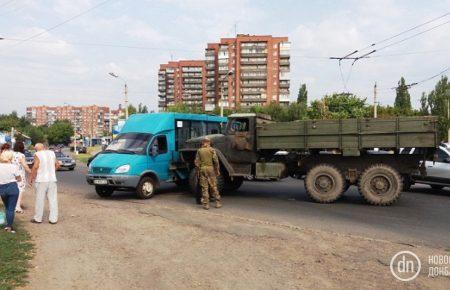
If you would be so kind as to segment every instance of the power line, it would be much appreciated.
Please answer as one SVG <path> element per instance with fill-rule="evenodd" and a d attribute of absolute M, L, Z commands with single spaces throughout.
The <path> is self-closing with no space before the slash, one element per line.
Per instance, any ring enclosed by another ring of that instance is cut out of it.
<path fill-rule="evenodd" d="M 374 50 L 374 52 L 382 50 L 392 46 L 403 42 L 415 37 L 423 34 L 430 31 L 440 27 L 449 23 L 450 23 L 450 19 L 449 21 L 447 21 L 438 25 L 432 27 L 428 29 L 412 35 L 408 37 L 395 42 Z"/>
<path fill-rule="evenodd" d="M 33 39 L 57 28 L 71 21 L 84 15 L 101 6 L 102 6 L 111 1 L 112 0 L 105 0 L 96 5 L 95 5 L 88 9 L 82 12 L 63 21 L 51 27 L 44 30 L 45 31 L 40 32 L 22 40 L 11 46 L 12 47 L 17 46 L 25 42 L 29 41 Z"/>
<path fill-rule="evenodd" d="M 404 85 L 408 88 L 412 88 L 410 87 L 416 86 L 423 83 L 433 79 L 442 75 L 446 72 L 450 70 L 450 67 L 448 67 L 438 73 L 426 78 L 419 81 Z M 401 86 L 397 86 L 392 88 L 390 89 L 397 89 Z"/>
<path fill-rule="evenodd" d="M 198 50 L 193 50 L 173 48 L 169 48 L 140 46 L 126 45 L 106 43 L 98 43 L 76 42 L 69 42 L 63 41 L 66 43 L 71 45 L 80 46 L 91 46 L 104 47 L 123 48 L 130 49 L 149 50 L 172 51 L 198 52 Z M 59 42 L 51 41 L 35 40 L 29 40 L 29 42 L 47 44 L 62 44 Z M 3 38 L 4 41 L 13 41 L 22 42 L 26 40 L 24 39 L 11 38 L 3 37 Z"/>
<path fill-rule="evenodd" d="M 361 57 L 355 56 L 357 57 L 351 57 L 354 55 L 359 52 L 363 51 L 367 49 L 388 41 L 398 37 L 402 35 L 417 29 L 430 23 L 434 22 L 447 16 L 450 15 L 450 12 L 447 12 L 447 13 L 420 24 L 413 27 L 391 36 L 381 40 L 373 43 L 365 47 L 358 49 L 357 49 L 350 53 L 342 57 L 330 57 L 330 59 L 352 59 L 356 61 L 363 57 Z M 417 34 L 402 40 L 386 46 L 380 49 L 383 49 L 391 46 L 395 44 L 400 43 L 414 37 L 424 33 L 441 26 L 448 23 L 447 21 L 446 23 L 436 26 L 430 29 Z M 373 49 L 370 53 L 366 53 L 365 56 L 366 56 L 377 51 L 377 49 Z"/>
<path fill-rule="evenodd" d="M 440 16 L 425 22 L 408 29 L 394 35 L 381 40 L 371 44 L 363 48 L 359 49 L 359 51 L 364 50 L 379 44 L 386 42 L 404 34 L 414 30 L 421 27 L 438 20 L 447 16 L 450 15 L 450 12 L 448 12 Z"/>

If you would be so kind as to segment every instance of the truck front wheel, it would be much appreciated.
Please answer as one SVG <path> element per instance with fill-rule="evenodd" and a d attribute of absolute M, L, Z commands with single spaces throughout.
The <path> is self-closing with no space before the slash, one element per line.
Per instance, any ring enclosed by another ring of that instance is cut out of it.
<path fill-rule="evenodd" d="M 155 191 L 156 187 L 156 183 L 155 183 L 154 179 L 148 176 L 143 176 L 145 177 L 142 177 L 136 189 L 136 191 L 138 198 L 143 199 L 148 199 L 154 196 Z"/>
<path fill-rule="evenodd" d="M 305 184 L 306 190 L 309 196 L 315 201 L 321 203 L 330 203 L 335 201 L 343 194 L 346 183 L 343 175 L 340 170 L 335 167 L 331 165 L 325 164 L 321 164 L 323 165 L 318 165 L 309 170 L 307 174 L 306 173 Z"/>
<path fill-rule="evenodd" d="M 367 202 L 373 205 L 390 205 L 398 199 L 402 190 L 403 184 L 400 174 L 393 168 L 384 164 L 376 164 L 365 170 L 361 176 L 359 184 L 359 190 L 360 192 Z"/>
<path fill-rule="evenodd" d="M 101 197 L 108 197 L 112 195 L 114 191 L 114 189 L 109 187 L 101 186 L 96 186 L 95 189 L 97 194 Z"/>

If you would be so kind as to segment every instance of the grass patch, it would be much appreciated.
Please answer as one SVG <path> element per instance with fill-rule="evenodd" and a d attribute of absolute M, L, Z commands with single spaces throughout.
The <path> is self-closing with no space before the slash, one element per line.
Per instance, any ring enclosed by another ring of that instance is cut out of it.
<path fill-rule="evenodd" d="M 19 223 L 18 227 L 16 221 L 16 226 L 17 233 L 15 234 L 8 233 L 1 230 L 0 235 L 0 289 L 13 289 L 16 287 L 25 285 L 29 266 L 29 261 L 32 257 L 33 245 L 31 242 L 31 238 L 28 232 L 21 227 Z"/>
<path fill-rule="evenodd" d="M 88 159 L 92 156 L 90 154 L 80 153 L 77 155 L 73 155 L 76 160 L 83 163 L 87 163 Z"/>
<path fill-rule="evenodd" d="M 74 154 L 73 155 L 74 158 L 78 161 L 83 163 L 87 163 L 89 158 L 98 152 L 101 151 L 101 146 L 94 146 L 92 147 L 87 147 L 87 153 L 79 153 L 78 155 Z"/>

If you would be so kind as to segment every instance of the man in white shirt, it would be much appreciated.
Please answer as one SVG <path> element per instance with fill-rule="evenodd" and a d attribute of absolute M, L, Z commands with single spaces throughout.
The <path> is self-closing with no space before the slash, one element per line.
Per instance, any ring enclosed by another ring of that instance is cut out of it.
<path fill-rule="evenodd" d="M 56 224 L 58 220 L 57 184 L 56 171 L 60 166 L 54 152 L 46 149 L 44 145 L 38 142 L 35 146 L 36 152 L 34 158 L 34 163 L 31 175 L 31 182 L 35 184 L 36 193 L 35 212 L 34 218 L 30 221 L 33 223 L 41 223 L 44 209 L 45 197 L 48 197 L 49 207 L 49 222 L 52 224 Z"/>

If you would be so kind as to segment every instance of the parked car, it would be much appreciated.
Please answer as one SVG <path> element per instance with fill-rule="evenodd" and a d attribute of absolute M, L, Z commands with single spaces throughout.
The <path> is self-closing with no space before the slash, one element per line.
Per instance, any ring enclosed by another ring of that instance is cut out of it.
<path fill-rule="evenodd" d="M 56 157 L 57 159 L 60 163 L 60 169 L 63 169 L 74 170 L 76 164 L 75 160 L 61 152 L 55 152 Z"/>
<path fill-rule="evenodd" d="M 25 155 L 26 162 L 29 167 L 32 168 L 34 164 L 34 155 L 33 153 L 29 151 L 25 151 L 24 155 Z"/>
<path fill-rule="evenodd" d="M 450 153 L 449 149 L 441 145 L 436 151 L 437 157 L 435 161 L 426 161 L 425 164 L 426 171 L 426 175 L 422 175 L 419 171 L 414 172 L 411 177 L 411 180 L 405 182 L 404 188 L 408 189 L 412 185 L 416 183 L 425 184 L 430 185 L 433 189 L 437 189 L 439 190 L 445 187 L 450 187 Z M 401 150 L 401 154 L 422 154 L 415 148 L 405 148 Z"/>
<path fill-rule="evenodd" d="M 77 149 L 78 153 L 82 153 L 86 154 L 87 152 L 87 148 L 84 146 L 80 147 L 77 147 Z"/>

